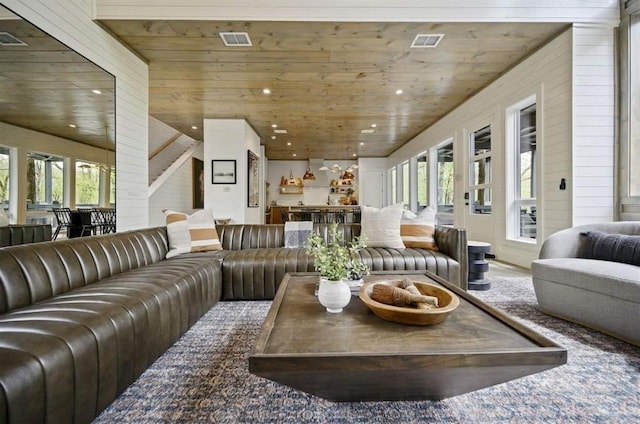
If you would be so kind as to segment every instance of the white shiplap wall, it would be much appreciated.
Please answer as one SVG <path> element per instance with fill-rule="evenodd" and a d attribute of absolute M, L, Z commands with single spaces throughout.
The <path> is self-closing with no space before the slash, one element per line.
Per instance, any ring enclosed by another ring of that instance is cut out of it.
<path fill-rule="evenodd" d="M 153 227 L 165 225 L 165 218 L 162 210 L 167 209 L 190 214 L 194 212 L 192 194 L 192 160 L 187 160 L 176 172 L 149 197 L 149 226 Z M 203 144 L 201 143 L 193 156 L 194 158 L 203 159 Z"/>
<path fill-rule="evenodd" d="M 148 144 L 147 119 L 148 113 L 148 66 L 129 51 L 93 21 L 93 2 L 88 0 L 3 0 L 2 4 L 27 20 L 114 75 L 116 79 L 116 189 L 117 226 L 118 231 L 146 227 L 148 223 L 148 188 L 147 184 Z"/>
<path fill-rule="evenodd" d="M 506 240 L 505 221 L 506 217 L 505 182 L 508 177 L 505 171 L 505 136 L 494 137 L 493 148 L 496 161 L 492 222 L 493 234 L 488 241 L 493 242 L 493 251 L 501 259 L 527 267 L 536 258 L 540 246 L 545 237 L 561 229 L 592 222 L 612 221 L 614 214 L 614 35 L 612 27 L 576 25 L 528 58 L 391 156 L 389 164 L 400 163 L 416 154 L 439 143 L 448 136 L 454 136 L 456 149 L 456 225 L 467 225 L 470 239 L 487 237 L 485 228 L 474 228 L 472 220 L 465 219 L 463 194 L 466 188 L 464 183 L 468 177 L 466 170 L 468 156 L 465 129 L 479 110 L 496 110 L 495 124 L 504 129 L 504 111 L 506 107 L 531 94 L 538 94 L 538 113 L 542 114 L 542 128 L 538 129 L 538 146 L 541 154 L 538 198 L 539 210 L 538 244 L 530 245 Z M 567 190 L 559 190 L 561 178 L 566 178 Z"/>
<path fill-rule="evenodd" d="M 614 217 L 614 154 L 614 127 L 615 123 L 614 112 L 615 100 L 614 35 L 613 28 L 581 25 L 574 28 L 573 47 L 574 52 L 573 75 L 573 130 L 574 134 L 573 151 L 573 171 L 574 175 L 573 194 L 573 225 L 612 221 Z"/>
<path fill-rule="evenodd" d="M 542 170 L 539 185 L 540 220 L 539 239 L 561 227 L 565 228 L 571 225 L 572 212 L 570 191 L 558 191 L 559 176 L 567 177 L 566 172 L 571 172 L 571 131 L 572 113 L 571 104 L 572 36 L 573 30 L 568 30 L 542 48 L 394 153 L 389 159 L 389 166 L 399 163 L 450 138 L 454 137 L 456 177 L 455 182 L 456 226 L 467 226 L 469 239 L 487 239 L 494 244 L 492 251 L 500 259 L 527 267 L 536 256 L 539 246 L 507 241 L 505 226 L 505 183 L 506 177 L 504 150 L 505 108 L 533 94 L 538 94 L 539 113 L 542 113 L 542 128 L 538 129 L 539 148 L 542 155 Z M 489 222 L 465 222 L 464 207 L 464 194 L 466 187 L 468 155 L 467 132 L 472 129 L 474 123 L 489 119 L 494 126 L 492 145 L 494 161 L 493 213 Z"/>

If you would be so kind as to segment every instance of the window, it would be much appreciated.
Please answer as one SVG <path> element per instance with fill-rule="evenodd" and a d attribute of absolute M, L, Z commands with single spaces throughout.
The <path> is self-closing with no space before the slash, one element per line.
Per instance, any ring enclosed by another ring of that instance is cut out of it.
<path fill-rule="evenodd" d="M 433 192 L 435 196 L 434 200 L 437 206 L 436 223 L 440 225 L 453 225 L 454 201 L 454 148 L 453 141 L 450 140 L 432 150 L 432 161 L 435 165 L 431 167 L 434 174 L 432 176 Z"/>
<path fill-rule="evenodd" d="M 491 214 L 492 211 L 491 206 L 491 126 L 486 126 L 470 134 L 470 181 L 469 185 L 470 195 L 470 212 L 473 214 Z"/>
<path fill-rule="evenodd" d="M 417 205 L 418 211 L 422 210 L 429 204 L 428 199 L 428 177 L 427 156 L 425 152 L 417 157 L 416 177 L 417 195 Z"/>
<path fill-rule="evenodd" d="M 109 174 L 109 199 L 107 203 L 113 208 L 114 207 L 115 207 L 116 196 L 115 171 L 115 167 L 110 167 L 108 172 Z"/>
<path fill-rule="evenodd" d="M 389 170 L 390 178 L 389 177 L 390 184 L 390 204 L 393 204 L 397 202 L 397 174 L 396 167 L 394 167 Z"/>
<path fill-rule="evenodd" d="M 619 212 L 613 216 L 618 220 L 640 220 L 640 97 L 640 82 L 637 77 L 640 73 L 640 3 L 636 0 L 628 0 L 622 3 L 624 7 L 619 33 L 620 35 L 618 56 L 620 64 L 619 93 L 620 98 L 618 102 L 620 108 L 619 115 L 627 119 L 620 119 L 619 132 L 619 150 L 616 171 L 620 179 L 616 180 L 619 200 Z"/>
<path fill-rule="evenodd" d="M 60 205 L 63 201 L 64 190 L 63 189 L 64 162 L 63 158 L 45 154 L 30 152 L 27 155 L 27 210 L 35 210 L 48 209 L 54 205 Z"/>
<path fill-rule="evenodd" d="M 5 211 L 9 211 L 9 206 L 11 190 L 10 157 L 10 148 L 0 146 L 0 200 L 1 206 Z"/>
<path fill-rule="evenodd" d="M 101 177 L 100 179 L 101 170 L 100 165 L 88 162 L 80 161 L 76 161 L 76 206 L 85 207 L 98 206 L 100 198 L 100 187 Z"/>
<path fill-rule="evenodd" d="M 536 146 L 537 137 L 536 124 L 536 110 L 535 95 L 507 109 L 507 143 L 511 146 L 508 150 L 511 163 L 508 167 L 509 181 L 513 183 L 508 192 L 509 216 L 507 230 L 508 238 L 535 240 L 537 235 L 537 215 L 536 192 L 537 165 Z"/>
<path fill-rule="evenodd" d="M 409 208 L 410 204 L 410 171 L 409 161 L 402 163 L 401 167 L 402 179 L 402 197 L 401 202 L 404 204 L 405 208 Z"/>

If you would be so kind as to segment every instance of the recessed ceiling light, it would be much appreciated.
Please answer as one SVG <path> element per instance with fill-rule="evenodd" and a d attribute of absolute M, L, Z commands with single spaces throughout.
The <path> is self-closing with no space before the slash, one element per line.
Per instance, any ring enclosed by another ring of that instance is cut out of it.
<path fill-rule="evenodd" d="M 198 127 L 194 125 L 195 126 L 190 127 L 194 130 L 197 130 L 198 128 Z"/>
<path fill-rule="evenodd" d="M 353 153 L 352 156 L 355 157 L 358 155 L 355 153 Z"/>
<path fill-rule="evenodd" d="M 71 128 L 75 128 L 78 127 L 74 124 L 69 124 L 68 126 Z"/>
<path fill-rule="evenodd" d="M 273 140 L 275 140 L 277 137 L 274 135 L 272 135 L 271 138 Z"/>
<path fill-rule="evenodd" d="M 363 142 L 358 143 L 361 145 L 359 146 L 364 146 L 365 143 Z"/>
<path fill-rule="evenodd" d="M 293 144 L 290 142 L 285 143 L 288 145 L 286 146 L 290 146 Z"/>
<path fill-rule="evenodd" d="M 271 92 L 272 91 L 268 88 L 263 88 L 262 92 L 264 93 L 262 94 L 270 94 Z"/>
<path fill-rule="evenodd" d="M 276 128 L 279 126 L 276 124 L 272 124 L 272 126 L 271 124 L 272 128 Z"/>
<path fill-rule="evenodd" d="M 97 94 L 102 94 L 102 92 L 100 90 L 96 89 L 92 90 L 92 93 Z"/>
<path fill-rule="evenodd" d="M 401 89 L 397 89 L 395 92 L 395 94 L 399 95 L 403 94 L 403 90 Z"/>
<path fill-rule="evenodd" d="M 297 156 L 296 153 L 293 153 L 292 156 L 295 157 Z"/>
<path fill-rule="evenodd" d="M 371 123 L 371 128 L 376 128 L 377 126 L 377 124 L 373 123 L 372 125 Z"/>

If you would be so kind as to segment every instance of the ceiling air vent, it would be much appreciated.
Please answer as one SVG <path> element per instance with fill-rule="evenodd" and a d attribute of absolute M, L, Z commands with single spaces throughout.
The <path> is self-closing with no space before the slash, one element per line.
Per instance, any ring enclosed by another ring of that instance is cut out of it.
<path fill-rule="evenodd" d="M 432 48 L 436 47 L 444 36 L 444 34 L 418 34 L 414 39 L 410 47 L 413 48 Z"/>
<path fill-rule="evenodd" d="M 0 45 L 5 46 L 27 46 L 28 44 L 17 38 L 11 34 L 7 32 L 0 32 Z"/>
<path fill-rule="evenodd" d="M 362 132 L 360 133 L 365 134 L 372 134 L 376 131 L 373 129 L 364 129 L 360 131 Z"/>
<path fill-rule="evenodd" d="M 223 41 L 226 46 L 252 46 L 251 41 L 247 32 L 219 32 L 220 35 Z"/>
<path fill-rule="evenodd" d="M 275 128 L 274 133 L 281 134 L 287 134 L 287 130 L 285 129 L 276 129 Z"/>

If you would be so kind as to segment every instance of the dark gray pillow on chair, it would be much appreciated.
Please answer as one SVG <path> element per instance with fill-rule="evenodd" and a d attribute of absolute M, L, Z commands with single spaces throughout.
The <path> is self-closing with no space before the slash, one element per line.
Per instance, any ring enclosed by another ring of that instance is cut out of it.
<path fill-rule="evenodd" d="M 596 259 L 630 264 L 640 266 L 640 236 L 616 234 L 610 234 L 598 231 L 586 231 L 580 233 L 585 239 L 585 244 L 583 252 L 583 257 L 589 259 Z"/>

